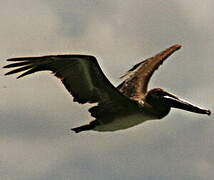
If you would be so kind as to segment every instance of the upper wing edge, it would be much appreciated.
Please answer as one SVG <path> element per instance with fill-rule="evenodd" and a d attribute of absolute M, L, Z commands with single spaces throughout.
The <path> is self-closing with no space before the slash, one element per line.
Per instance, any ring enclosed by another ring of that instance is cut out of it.
<path fill-rule="evenodd" d="M 145 60 L 138 63 L 132 67 L 129 71 L 125 73 L 122 77 L 127 77 L 117 88 L 119 91 L 130 98 L 143 98 L 145 93 L 147 92 L 147 87 L 150 79 L 155 70 L 172 54 L 181 48 L 181 45 L 177 44 L 176 44 L 172 46 Z"/>
<path fill-rule="evenodd" d="M 108 79 L 103 72 L 97 61 L 96 57 L 89 55 L 79 55 L 76 54 L 72 55 L 51 55 L 47 56 L 31 57 L 11 58 L 6 61 L 13 62 L 3 67 L 6 68 L 15 68 L 15 69 L 4 74 L 7 75 L 18 73 L 24 71 L 26 71 L 16 78 L 19 78 L 31 74 L 38 71 L 43 71 L 47 70 L 52 71 L 54 75 L 60 79 L 66 88 L 72 95 L 76 101 L 83 104 L 87 102 L 91 103 L 98 102 L 98 103 L 102 102 L 103 103 L 107 101 L 117 101 L 112 99 L 123 99 L 127 98 L 121 94 L 113 85 Z M 72 62 L 75 65 L 72 70 Z M 91 85 L 94 87 L 90 88 L 87 88 Z M 87 73 L 87 77 L 83 75 Z M 88 78 L 90 82 L 87 82 L 87 78 Z"/>
<path fill-rule="evenodd" d="M 162 51 L 154 56 L 146 59 L 136 64 L 126 72 L 118 78 L 122 79 L 126 77 L 130 77 L 133 73 L 134 72 L 143 64 L 148 60 L 153 58 L 154 59 L 158 57 L 160 59 L 164 60 L 166 59 L 173 53 L 177 50 L 179 50 L 182 46 L 178 44 L 176 44 L 172 46 L 163 51 Z"/>

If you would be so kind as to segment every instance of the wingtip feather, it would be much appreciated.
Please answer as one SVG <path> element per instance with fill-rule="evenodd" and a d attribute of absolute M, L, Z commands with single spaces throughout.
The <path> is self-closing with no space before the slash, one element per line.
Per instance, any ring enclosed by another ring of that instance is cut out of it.
<path fill-rule="evenodd" d="M 178 50 L 183 46 L 179 44 L 176 44 L 171 47 L 172 48 Z"/>

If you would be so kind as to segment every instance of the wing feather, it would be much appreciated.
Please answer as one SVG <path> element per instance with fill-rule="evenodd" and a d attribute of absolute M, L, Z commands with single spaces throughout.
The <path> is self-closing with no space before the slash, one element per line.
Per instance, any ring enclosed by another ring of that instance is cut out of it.
<path fill-rule="evenodd" d="M 146 94 L 149 81 L 151 77 L 154 72 L 172 53 L 181 48 L 181 45 L 176 44 L 157 54 L 156 55 L 141 62 L 132 67 L 126 74 L 120 77 L 122 78 L 127 77 L 127 79 L 120 84 L 117 88 L 122 93 L 126 96 L 132 99 L 143 99 L 143 96 Z"/>
<path fill-rule="evenodd" d="M 54 55 L 52 56 L 30 57 L 16 58 L 8 59 L 9 62 L 13 62 L 10 64 L 5 66 L 4 68 L 17 68 L 5 74 L 7 75 L 22 72 L 23 72 L 18 78 L 40 71 L 52 71 L 54 75 L 60 79 L 66 88 L 74 98 L 73 101 L 81 103 L 99 103 L 95 108 L 89 110 L 94 117 L 99 117 L 105 116 L 112 113 L 115 113 L 129 105 L 131 101 L 117 90 L 110 82 L 106 77 L 102 71 L 95 57 L 86 55 Z"/>

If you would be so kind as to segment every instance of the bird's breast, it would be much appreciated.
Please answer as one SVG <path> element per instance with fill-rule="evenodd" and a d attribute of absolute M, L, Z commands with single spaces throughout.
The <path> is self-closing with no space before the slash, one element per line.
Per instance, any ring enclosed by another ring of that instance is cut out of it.
<path fill-rule="evenodd" d="M 95 131 L 113 131 L 125 129 L 135 126 L 149 120 L 152 120 L 157 119 L 154 116 L 148 115 L 144 113 L 135 113 L 137 114 L 133 114 L 121 116 L 116 118 L 112 120 L 108 123 L 101 123 L 94 128 Z"/>

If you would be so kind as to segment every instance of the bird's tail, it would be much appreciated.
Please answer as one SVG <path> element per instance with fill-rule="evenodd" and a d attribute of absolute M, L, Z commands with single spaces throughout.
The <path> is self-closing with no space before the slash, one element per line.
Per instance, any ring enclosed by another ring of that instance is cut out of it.
<path fill-rule="evenodd" d="M 86 124 L 88 125 L 79 126 L 81 127 L 72 128 L 71 130 L 75 132 L 76 133 L 82 132 L 83 131 L 92 130 L 94 127 L 94 125 L 90 124 Z"/>

